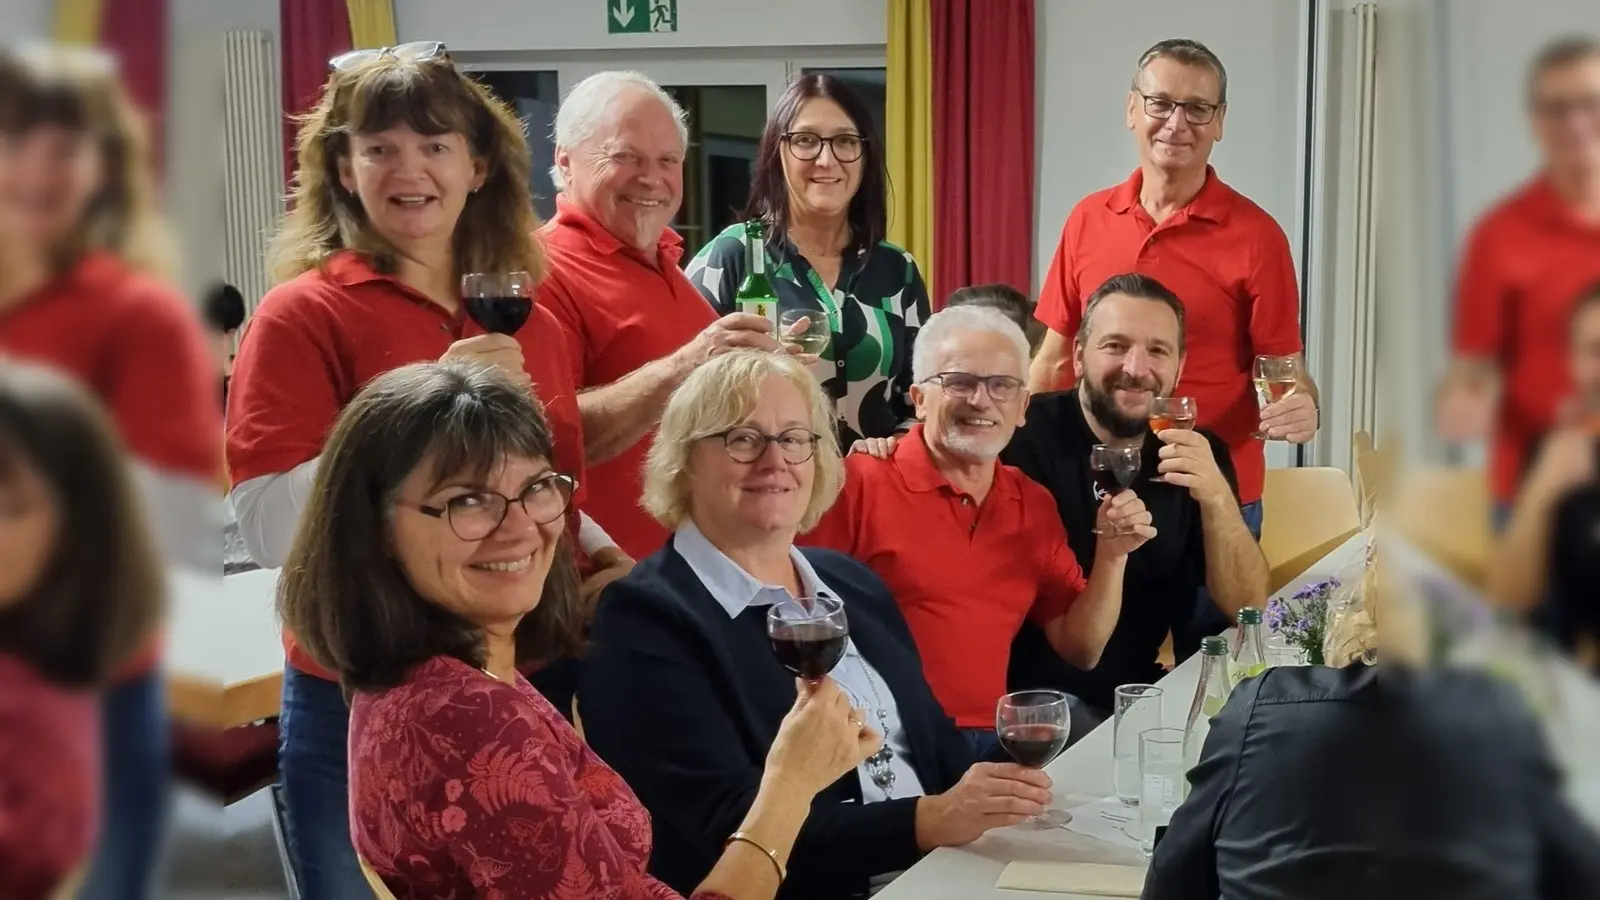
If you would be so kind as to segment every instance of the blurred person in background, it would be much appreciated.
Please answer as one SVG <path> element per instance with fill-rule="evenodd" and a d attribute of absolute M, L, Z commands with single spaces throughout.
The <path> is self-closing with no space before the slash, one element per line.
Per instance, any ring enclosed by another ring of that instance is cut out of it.
<path fill-rule="evenodd" d="M 342 409 L 370 379 L 404 364 L 462 358 L 498 367 L 538 396 L 554 434 L 554 464 L 580 484 L 564 522 L 579 545 L 586 600 L 633 563 L 580 509 L 584 501 L 584 438 L 564 340 L 551 312 L 539 302 L 516 335 L 490 334 L 467 316 L 460 294 L 464 274 L 525 272 L 536 282 L 546 274 L 529 187 L 531 160 L 520 120 L 484 87 L 457 69 L 439 42 L 413 42 L 392 49 L 355 51 L 335 58 L 320 102 L 300 125 L 291 209 L 270 244 L 269 261 L 277 285 L 261 300 L 243 334 L 230 388 L 226 444 L 241 537 L 254 560 L 266 568 L 283 566 L 309 498 L 326 437 Z M 348 709 L 334 673 L 315 662 L 285 630 L 286 663 L 280 733 L 280 773 L 289 852 L 306 900 L 353 897 L 368 891 L 351 844 L 347 789 Z M 531 679 L 559 710 L 569 714 L 575 673 L 568 661 L 543 666 Z"/>
<path fill-rule="evenodd" d="M 0 895 L 10 900 L 42 900 L 60 895 L 87 867 L 97 834 L 114 827 L 155 827 L 159 822 L 127 823 L 127 817 L 103 816 L 101 729 L 98 694 L 143 646 L 156 623 L 163 595 L 162 570 L 122 446 L 103 408 L 77 385 L 45 367 L 0 360 Z"/>
<path fill-rule="evenodd" d="M 213 354 L 197 313 L 172 285 L 174 265 L 158 210 L 143 123 L 120 86 L 114 60 L 94 50 L 39 45 L 13 51 L 0 77 L 0 201 L 8 232 L 0 243 L 0 353 L 53 365 L 86 385 L 107 409 L 133 462 L 134 475 L 145 495 L 154 533 L 168 563 L 218 574 L 220 521 L 215 485 L 222 466 L 217 438 L 221 428 Z M 165 685 L 160 669 L 160 640 L 146 632 L 147 644 L 124 668 L 104 698 L 106 769 L 105 828 L 82 896 L 138 900 L 152 891 L 165 834 L 170 782 L 170 755 Z"/>
<path fill-rule="evenodd" d="M 244 323 L 246 312 L 243 297 L 239 290 L 231 284 L 220 283 L 207 293 L 203 302 L 204 320 L 217 339 L 217 352 L 222 372 L 222 402 L 226 404 L 228 384 L 231 375 L 233 359 L 232 346 L 238 330 Z"/>
<path fill-rule="evenodd" d="M 1035 303 L 1023 292 L 1002 282 L 962 287 L 952 292 L 945 301 L 945 308 L 967 305 L 985 306 L 997 309 L 1004 313 L 1022 328 L 1029 341 L 1030 355 L 1037 350 L 1046 328 L 1034 316 Z"/>
<path fill-rule="evenodd" d="M 1565 333 L 1572 298 L 1600 279 L 1600 37 L 1568 37 L 1549 44 L 1535 59 L 1528 74 L 1527 99 L 1532 129 L 1543 160 L 1533 179 L 1487 212 L 1473 228 L 1462 254 L 1455 299 L 1455 358 L 1438 394 L 1437 427 L 1443 439 L 1458 443 L 1490 436 L 1491 489 L 1497 505 L 1497 520 L 1503 522 L 1525 469 L 1533 440 L 1553 426 L 1571 387 Z"/>

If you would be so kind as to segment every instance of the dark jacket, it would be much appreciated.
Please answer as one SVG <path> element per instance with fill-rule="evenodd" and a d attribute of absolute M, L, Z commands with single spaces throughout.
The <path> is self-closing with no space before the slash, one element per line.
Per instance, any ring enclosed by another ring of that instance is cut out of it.
<path fill-rule="evenodd" d="M 579 692 L 580 713 L 589 745 L 626 780 L 652 815 L 655 842 L 649 871 L 685 896 L 708 874 L 749 809 L 759 787 L 766 756 L 795 697 L 794 677 L 777 662 L 765 633 L 766 607 L 750 607 L 731 620 L 670 542 L 605 591 L 598 605 L 592 647 Z M 807 548 L 802 551 L 818 574 L 844 600 L 852 640 L 894 694 L 911 749 L 911 762 L 926 793 L 949 790 L 972 763 L 970 748 L 930 692 L 910 632 L 884 583 L 864 565 L 833 551 Z M 916 798 L 862 804 L 859 778 L 854 770 L 818 795 L 793 849 L 780 900 L 830 900 L 864 894 L 870 877 L 903 869 L 920 859 L 914 832 Z"/>
<path fill-rule="evenodd" d="M 1600 843 L 1565 802 L 1541 730 L 1512 688 L 1484 675 L 1462 671 L 1417 672 L 1386 666 L 1380 679 L 1376 667 L 1358 665 L 1347 668 L 1280 667 L 1242 683 L 1213 722 L 1198 765 L 1190 772 L 1191 794 L 1177 810 L 1154 856 L 1142 900 L 1353 900 L 1520 900 L 1600 898 Z"/>

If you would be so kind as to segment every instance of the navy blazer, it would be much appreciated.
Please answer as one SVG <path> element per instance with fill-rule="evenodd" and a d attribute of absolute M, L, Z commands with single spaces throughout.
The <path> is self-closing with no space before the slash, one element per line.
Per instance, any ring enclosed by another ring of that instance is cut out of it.
<path fill-rule="evenodd" d="M 670 542 L 604 591 L 597 610 L 592 646 L 578 694 L 587 743 L 634 789 L 655 822 L 650 873 L 687 896 L 720 859 L 725 839 L 737 830 L 757 794 L 768 750 L 795 698 L 794 676 L 776 660 L 765 632 L 766 607 L 752 607 L 731 619 Z M 801 552 L 845 604 L 852 640 L 894 694 L 911 750 L 911 763 L 927 794 L 951 789 L 973 762 L 972 750 L 927 686 L 911 633 L 885 584 L 865 565 L 834 551 L 804 547 Z M 863 804 L 858 774 L 853 770 L 817 796 L 793 849 L 780 900 L 829 900 L 865 894 L 870 877 L 907 868 L 921 857 L 915 838 L 915 797 Z"/>

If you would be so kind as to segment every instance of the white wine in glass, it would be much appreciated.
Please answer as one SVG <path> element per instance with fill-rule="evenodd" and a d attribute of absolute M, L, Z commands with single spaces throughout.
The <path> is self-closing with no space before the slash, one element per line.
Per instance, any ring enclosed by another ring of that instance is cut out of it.
<path fill-rule="evenodd" d="M 782 344 L 795 346 L 803 353 L 820 357 L 829 345 L 831 334 L 827 314 L 813 310 L 786 310 L 781 313 L 779 320 L 779 339 Z"/>
<path fill-rule="evenodd" d="M 1256 356 L 1254 366 L 1254 385 L 1258 400 L 1258 405 L 1261 410 L 1292 395 L 1296 389 L 1299 381 L 1299 370 L 1296 358 L 1292 356 Z M 1263 430 L 1259 430 L 1251 436 L 1264 441 L 1272 438 Z"/>

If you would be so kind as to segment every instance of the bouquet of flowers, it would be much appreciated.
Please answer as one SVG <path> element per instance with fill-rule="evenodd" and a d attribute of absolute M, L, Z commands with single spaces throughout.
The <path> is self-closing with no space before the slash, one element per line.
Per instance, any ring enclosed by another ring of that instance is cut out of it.
<path fill-rule="evenodd" d="M 1332 577 L 1304 587 L 1287 600 L 1275 597 L 1268 602 L 1265 618 L 1269 630 L 1283 636 L 1287 643 L 1301 652 L 1308 664 L 1324 665 L 1324 644 L 1327 630 L 1330 599 L 1342 584 L 1338 578 Z"/>

